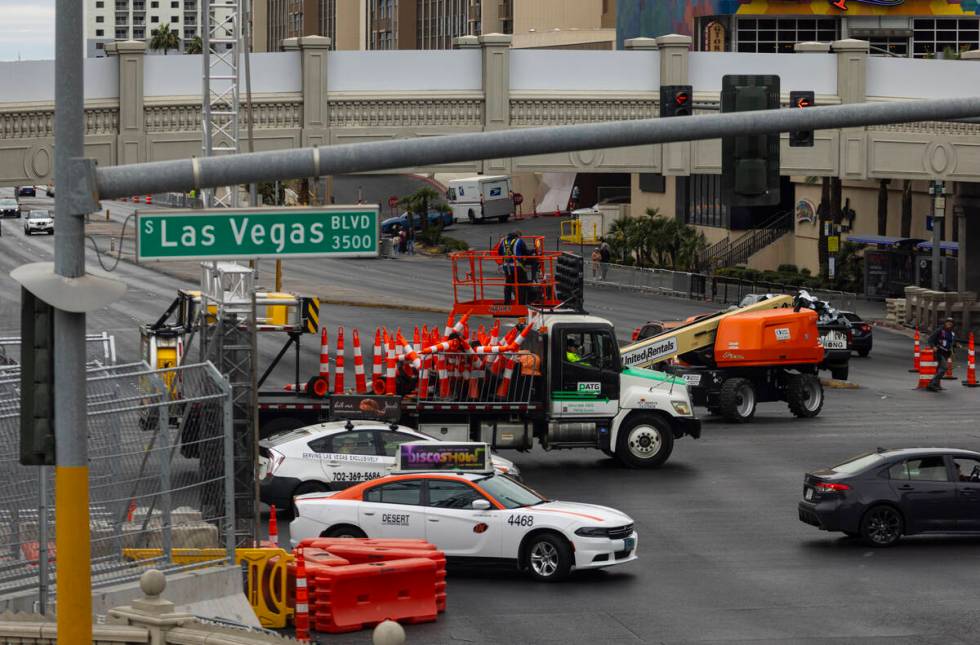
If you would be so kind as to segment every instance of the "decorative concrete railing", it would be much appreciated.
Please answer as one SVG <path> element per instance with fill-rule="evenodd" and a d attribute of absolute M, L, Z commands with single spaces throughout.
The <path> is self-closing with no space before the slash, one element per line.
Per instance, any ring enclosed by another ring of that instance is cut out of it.
<path fill-rule="evenodd" d="M 658 116 L 660 85 L 692 84 L 698 113 L 717 110 L 722 77 L 726 74 L 779 74 L 785 102 L 791 89 L 814 89 L 818 105 L 972 95 L 980 85 L 980 52 L 966 52 L 960 61 L 870 58 L 867 42 L 798 43 L 795 54 L 754 54 L 690 52 L 691 38 L 677 35 L 628 40 L 625 51 L 511 50 L 509 35 L 458 38 L 456 51 L 331 52 L 329 39 L 315 36 L 283 41 L 284 51 L 253 56 L 255 148 L 264 150 L 512 128 L 649 118 Z M 87 154 L 104 166 L 201 154 L 201 60 L 199 56 L 146 56 L 143 42 L 119 42 L 108 45 L 109 58 L 85 60 Z M 789 148 L 784 136 L 783 173 L 792 175 L 980 181 L 980 159 L 973 152 L 980 124 L 927 122 L 817 132 L 813 148 Z M 0 185 L 48 182 L 52 168 L 54 67 L 52 60 L 0 64 L 0 85 L 13 90 L 0 100 Z M 720 141 L 714 140 L 454 164 L 448 167 L 418 169 L 493 172 L 548 171 L 647 172 L 678 175 L 720 173 Z M 240 121 L 244 139 L 248 118 L 244 113 Z"/>

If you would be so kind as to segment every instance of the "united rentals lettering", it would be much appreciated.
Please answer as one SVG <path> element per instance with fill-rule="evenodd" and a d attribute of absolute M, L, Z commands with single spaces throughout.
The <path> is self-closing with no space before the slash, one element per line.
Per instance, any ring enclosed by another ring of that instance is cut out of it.
<path fill-rule="evenodd" d="M 622 355 L 622 360 L 625 367 L 633 367 L 633 366 L 655 362 L 659 357 L 671 354 L 677 350 L 677 341 L 676 337 L 670 337 L 647 346 L 642 349 Z"/>

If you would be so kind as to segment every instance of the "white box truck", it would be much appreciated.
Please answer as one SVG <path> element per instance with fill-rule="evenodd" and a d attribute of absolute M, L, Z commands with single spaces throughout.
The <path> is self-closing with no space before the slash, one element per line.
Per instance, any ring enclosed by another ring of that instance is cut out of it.
<path fill-rule="evenodd" d="M 448 185 L 447 200 L 453 211 L 455 221 L 467 221 L 474 223 L 490 219 L 497 219 L 504 223 L 515 211 L 511 180 L 509 176 L 482 176 L 451 180 Z"/>

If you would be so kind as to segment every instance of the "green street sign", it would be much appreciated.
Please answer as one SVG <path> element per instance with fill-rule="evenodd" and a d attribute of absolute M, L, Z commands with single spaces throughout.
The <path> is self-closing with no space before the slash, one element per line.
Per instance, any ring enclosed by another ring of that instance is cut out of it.
<path fill-rule="evenodd" d="M 301 208 L 272 208 L 216 209 L 204 211 L 157 211 L 137 213 L 137 262 L 156 261 L 320 257 L 377 257 L 379 253 L 379 212 L 376 206 L 357 205 Z"/>

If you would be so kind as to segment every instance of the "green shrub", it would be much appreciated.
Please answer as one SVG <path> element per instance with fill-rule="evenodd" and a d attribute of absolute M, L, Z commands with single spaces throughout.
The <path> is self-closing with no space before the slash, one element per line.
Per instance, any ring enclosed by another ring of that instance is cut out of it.
<path fill-rule="evenodd" d="M 446 236 L 441 236 L 441 246 L 444 252 L 465 251 L 469 249 L 469 245 L 466 241 Z"/>
<path fill-rule="evenodd" d="M 796 274 L 800 272 L 797 266 L 793 264 L 782 264 L 777 267 L 777 273 L 788 274 Z"/>

